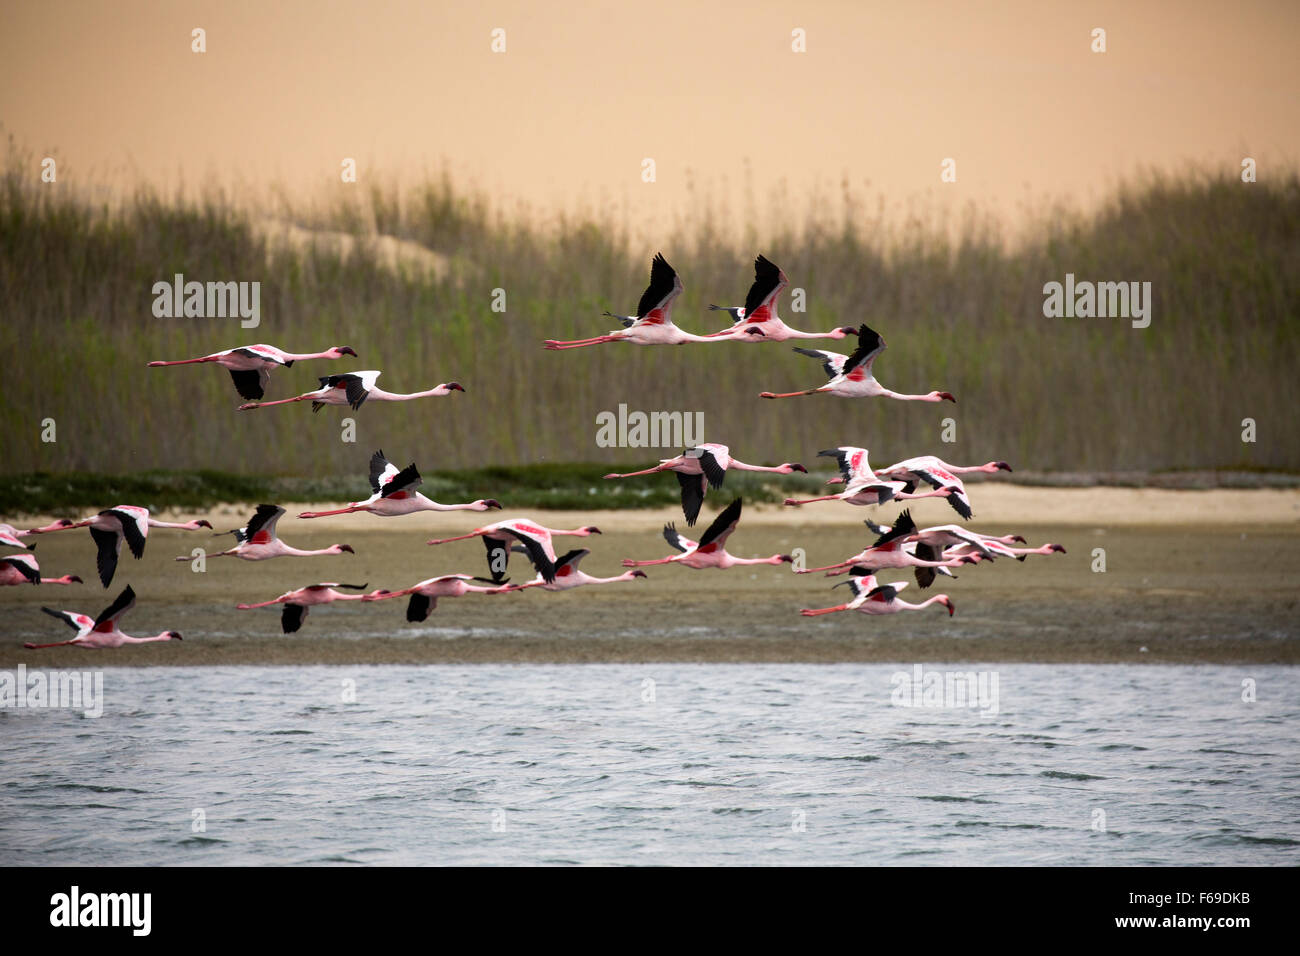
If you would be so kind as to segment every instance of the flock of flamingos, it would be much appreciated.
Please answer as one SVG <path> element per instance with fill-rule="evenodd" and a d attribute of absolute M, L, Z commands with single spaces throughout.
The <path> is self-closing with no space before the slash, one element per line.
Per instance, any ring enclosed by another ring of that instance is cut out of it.
<path fill-rule="evenodd" d="M 725 505 L 696 541 L 669 523 L 662 534 L 673 553 L 657 560 L 624 560 L 625 573 L 605 579 L 588 575 L 578 567 L 590 550 L 581 547 L 557 556 L 554 537 L 600 535 L 599 528 L 553 529 L 523 518 L 494 522 L 453 537 L 429 540 L 430 546 L 479 537 L 487 550 L 488 577 L 447 573 L 395 591 L 333 582 L 313 584 L 240 609 L 282 605 L 282 631 L 297 632 L 311 607 L 339 600 L 377 601 L 408 597 L 406 620 L 425 621 L 440 599 L 474 593 L 498 594 L 540 588 L 552 591 L 645 578 L 642 567 L 675 563 L 696 569 L 792 562 L 790 555 L 738 559 L 725 549 L 742 516 L 740 497 Z M 877 397 L 926 402 L 957 401 L 948 391 L 906 395 L 883 387 L 873 375 L 873 364 L 887 346 L 881 336 L 865 325 L 808 333 L 788 327 L 777 315 L 777 301 L 788 280 L 782 270 L 761 255 L 755 261 L 755 279 L 743 307 L 709 307 L 731 315 L 730 327 L 703 336 L 687 333 L 671 322 L 672 305 L 684 287 L 662 255 L 656 255 L 635 315 L 613 315 L 624 327 L 586 340 L 544 342 L 546 349 L 565 350 L 616 342 L 647 345 L 858 338 L 852 355 L 800 347 L 793 351 L 820 361 L 827 380 L 823 385 L 792 393 L 761 392 L 762 398 L 776 399 L 824 393 L 848 398 Z M 1030 549 L 1021 535 L 984 535 L 954 524 L 918 529 L 904 510 L 891 527 L 865 522 L 875 539 L 865 549 L 833 565 L 795 570 L 799 573 L 847 574 L 852 600 L 832 607 L 801 610 L 806 617 L 851 610 L 878 616 L 938 604 L 954 614 L 954 603 L 943 593 L 914 605 L 898 598 L 907 581 L 877 582 L 878 571 L 913 568 L 919 589 L 965 564 L 1065 551 L 1056 543 Z M 316 353 L 294 354 L 266 345 L 252 345 L 185 360 L 149 362 L 150 367 L 212 362 L 228 370 L 246 410 L 309 400 L 315 412 L 325 405 L 346 405 L 355 410 L 368 401 L 400 401 L 445 396 L 465 389 L 454 381 L 415 393 L 390 393 L 378 388 L 379 370 L 320 376 L 318 389 L 285 399 L 262 402 L 273 369 L 300 361 L 357 355 L 344 345 Z M 943 496 L 964 521 L 973 513 L 960 473 L 1011 471 L 1004 461 L 959 468 L 932 456 L 914 457 L 875 471 L 864 448 L 845 446 L 818 452 L 835 459 L 841 475 L 827 483 L 844 487 L 839 493 L 806 499 L 785 499 L 787 507 L 832 500 L 858 506 Z M 0 545 L 19 550 L 0 559 L 0 585 L 82 583 L 78 576 L 44 577 L 24 537 L 87 527 L 97 548 L 97 571 L 105 589 L 112 583 L 123 541 L 135 559 L 142 557 L 150 528 L 212 529 L 205 519 L 178 523 L 158 521 L 142 506 L 118 505 L 76 522 L 65 518 L 28 531 L 0 523 Z M 732 457 L 726 444 L 704 443 L 642 471 L 604 476 L 621 479 L 670 471 L 677 475 L 686 525 L 694 526 L 709 490 L 720 491 L 730 469 L 787 474 L 807 471 L 802 464 L 749 465 Z M 423 481 L 414 463 L 399 470 L 379 450 L 370 461 L 370 497 L 335 510 L 301 513 L 301 519 L 360 512 L 392 517 L 423 511 L 488 511 L 503 507 L 494 498 L 444 506 L 416 490 Z M 42 608 L 74 629 L 77 636 L 63 642 L 23 645 L 30 649 L 69 645 L 95 649 L 183 638 L 171 629 L 150 637 L 131 637 L 120 630 L 121 618 L 135 605 L 135 593 L 129 585 L 99 616 Z M 250 560 L 352 553 L 345 543 L 313 551 L 294 548 L 278 537 L 277 524 L 286 509 L 262 503 L 243 528 L 233 530 L 235 546 L 207 556 Z M 512 585 L 506 575 L 511 552 L 524 554 L 536 575 L 525 583 Z"/>

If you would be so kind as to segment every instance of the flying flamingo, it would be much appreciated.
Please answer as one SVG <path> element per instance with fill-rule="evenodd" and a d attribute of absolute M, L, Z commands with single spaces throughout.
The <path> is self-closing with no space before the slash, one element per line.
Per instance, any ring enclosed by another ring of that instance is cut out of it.
<path fill-rule="evenodd" d="M 285 511 L 282 507 L 270 504 L 260 504 L 245 527 L 222 533 L 235 535 L 238 544 L 231 549 L 211 554 L 206 557 L 232 556 L 251 561 L 262 560 L 283 556 L 303 556 L 334 555 L 344 553 L 355 553 L 348 544 L 335 544 L 320 550 L 301 550 L 285 544 L 276 534 L 276 524 Z M 191 561 L 191 556 L 178 556 L 175 561 Z"/>
<path fill-rule="evenodd" d="M 918 456 L 876 471 L 877 476 L 890 480 L 902 481 L 914 485 L 922 481 L 937 489 L 944 488 L 949 489 L 948 502 L 963 519 L 969 519 L 973 514 L 971 504 L 958 473 L 984 472 L 991 473 L 1002 470 L 1012 471 L 1006 462 L 991 462 L 978 466 L 952 467 L 934 456 Z"/>
<path fill-rule="evenodd" d="M 183 639 L 180 633 L 172 630 L 164 631 L 155 636 L 139 638 L 128 636 L 119 629 L 119 620 L 135 606 L 136 595 L 129 585 L 110 606 L 93 619 L 86 615 L 69 611 L 56 611 L 44 606 L 41 611 L 63 620 L 77 632 L 76 637 L 67 641 L 42 644 L 24 643 L 25 649 L 38 649 L 58 646 L 71 645 L 89 649 L 118 648 L 126 644 L 136 644 Z"/>
<path fill-rule="evenodd" d="M 786 506 L 796 506 L 824 500 L 840 500 L 852 505 L 864 506 L 884 503 L 893 499 L 904 500 L 948 495 L 948 490 L 944 489 L 918 494 L 910 493 L 905 482 L 879 480 L 869 466 L 868 450 L 854 446 L 843 446 L 836 448 L 819 451 L 819 457 L 832 457 L 837 460 L 842 476 L 827 483 L 846 483 L 846 489 L 839 494 L 803 499 L 788 498 L 783 501 Z"/>
<path fill-rule="evenodd" d="M 338 359 L 347 354 L 354 357 L 358 354 L 350 347 L 338 346 L 316 353 L 290 353 L 272 346 L 261 344 L 234 348 L 197 358 L 173 361 L 149 361 L 147 368 L 200 363 L 216 363 L 229 370 L 234 386 L 241 397 L 248 399 L 261 399 L 268 384 L 270 371 L 278 366 L 290 367 L 297 361 L 316 359 Z"/>
<path fill-rule="evenodd" d="M 646 577 L 645 572 L 638 570 L 630 570 L 616 576 L 602 578 L 589 575 L 579 569 L 578 565 L 582 559 L 590 553 L 590 549 L 575 549 L 556 559 L 554 563 L 555 576 L 553 581 L 547 581 L 540 573 L 532 580 L 524 584 L 506 585 L 491 589 L 489 593 L 503 593 L 520 591 L 528 588 L 539 587 L 549 591 L 561 591 L 587 585 L 616 583 Z"/>
<path fill-rule="evenodd" d="M 945 525 L 923 529 L 908 536 L 903 548 L 924 561 L 940 561 L 971 554 L 976 560 L 991 559 L 996 556 L 1017 556 L 1005 547 L 1015 542 L 1025 543 L 1025 539 L 1018 535 L 993 536 L 965 529 L 957 525 Z M 947 567 L 927 567 L 919 566 L 913 569 L 919 588 L 929 588 L 938 573 L 956 579 Z M 865 524 L 874 534 L 883 535 L 891 532 L 891 527 L 866 520 Z"/>
<path fill-rule="evenodd" d="M 241 411 L 303 401 L 311 401 L 313 412 L 317 412 L 326 405 L 347 405 L 357 411 L 365 401 L 404 401 L 428 397 L 442 397 L 457 391 L 465 392 L 463 386 L 456 382 L 444 383 L 427 390 L 411 393 L 390 393 L 378 388 L 376 382 L 382 372 L 374 370 L 319 377 L 319 389 L 290 398 L 266 402 L 248 402 L 238 407 Z"/>
<path fill-rule="evenodd" d="M 55 578 L 41 577 L 38 562 L 33 554 L 25 553 L 0 558 L 0 586 L 16 585 L 28 583 L 36 585 L 43 584 L 56 584 L 65 585 L 73 583 L 83 583 L 81 578 L 75 575 L 66 575 Z"/>
<path fill-rule="evenodd" d="M 957 567 L 963 564 L 974 564 L 976 559 L 968 555 L 952 558 L 926 559 L 904 547 L 906 540 L 916 529 L 909 511 L 904 510 L 890 531 L 881 535 L 867 548 L 846 560 L 829 566 L 800 570 L 795 573 L 811 573 L 819 571 L 834 572 L 857 565 L 877 570 L 892 568 L 925 567 Z"/>
<path fill-rule="evenodd" d="M 785 474 L 795 472 L 806 473 L 806 468 L 800 464 L 787 462 L 777 466 L 754 466 L 730 457 L 728 446 L 714 443 L 704 443 L 684 451 L 678 457 L 662 460 L 656 467 L 625 474 L 605 474 L 604 479 L 616 479 L 657 473 L 668 470 L 674 471 L 680 484 L 683 510 L 688 525 L 695 524 L 708 487 L 721 488 L 728 468 L 746 471 Z"/>
<path fill-rule="evenodd" d="M 199 519 L 179 523 L 159 521 L 150 516 L 148 509 L 137 506 L 119 505 L 82 520 L 60 519 L 49 525 L 31 530 L 30 534 L 40 534 L 83 527 L 88 527 L 97 548 L 97 570 L 103 586 L 107 589 L 114 576 L 123 539 L 125 540 L 132 555 L 137 560 L 142 558 L 149 528 L 154 527 L 194 531 L 203 528 L 211 529 L 211 524 L 205 520 Z"/>
<path fill-rule="evenodd" d="M 656 254 L 652 262 L 650 282 L 639 302 L 636 316 L 619 316 L 609 313 L 604 314 L 620 319 L 625 328 L 585 339 L 567 341 L 545 340 L 544 347 L 549 350 L 562 350 L 602 344 L 610 342 L 626 342 L 637 345 L 676 345 L 691 342 L 716 342 L 724 339 L 687 333 L 672 322 L 671 315 L 673 302 L 684 288 L 678 275 L 661 254 Z M 750 333 L 761 336 L 761 330 Z"/>
<path fill-rule="evenodd" d="M 21 530 L 7 523 L 0 523 L 0 545 L 27 550 L 31 550 L 34 546 L 22 542 L 19 538 L 32 534 L 32 530 Z"/>
<path fill-rule="evenodd" d="M 281 619 L 283 633 L 293 633 L 299 630 L 311 607 L 339 600 L 362 600 L 367 596 L 362 594 L 345 594 L 337 589 L 364 590 L 367 585 L 353 585 L 334 582 L 327 582 L 308 586 L 283 594 L 273 600 L 259 603 L 237 605 L 237 609 L 251 609 L 283 604 Z"/>
<path fill-rule="evenodd" d="M 681 553 L 661 559 L 641 561 L 624 559 L 622 563 L 624 567 L 638 567 L 676 563 L 695 569 L 712 568 L 726 569 L 734 566 L 790 563 L 793 559 L 791 555 L 776 554 L 766 558 L 743 559 L 734 557 L 725 550 L 726 541 L 737 528 L 742 509 L 742 498 L 736 498 L 717 517 L 701 537 L 698 543 L 680 534 L 671 523 L 664 526 L 663 535 L 668 544 Z"/>
<path fill-rule="evenodd" d="M 551 539 L 553 535 L 561 535 L 585 537 L 594 534 L 601 534 L 600 528 L 585 526 L 572 530 L 548 529 L 529 519 L 518 518 L 500 521 L 474 530 L 466 534 L 447 538 L 428 540 L 427 545 L 435 545 L 482 536 L 486 548 L 489 570 L 495 584 L 503 583 L 511 545 L 517 541 L 522 544 L 534 565 L 545 580 L 554 581 L 556 555 Z"/>
<path fill-rule="evenodd" d="M 877 397 L 881 396 L 901 400 L 930 402 L 957 401 L 950 392 L 932 391 L 925 394 L 907 394 L 892 391 L 881 386 L 872 374 L 872 363 L 887 346 L 882 337 L 863 323 L 858 332 L 859 342 L 857 350 L 847 358 L 838 353 L 801 349 L 795 349 L 800 353 L 821 359 L 830 381 L 821 387 L 787 393 L 762 392 L 759 397 L 771 399 L 826 393 L 846 398 Z"/>
<path fill-rule="evenodd" d="M 460 597 L 467 593 L 496 593 L 496 588 L 480 587 L 467 582 L 478 581 L 488 584 L 500 584 L 491 580 L 463 574 L 450 574 L 424 580 L 410 587 L 398 590 L 378 590 L 364 596 L 361 600 L 368 602 L 410 596 L 406 611 L 406 621 L 411 622 L 423 622 L 437 605 L 438 599 L 444 597 Z"/>
<path fill-rule="evenodd" d="M 835 328 L 827 332 L 803 332 L 787 326 L 776 313 L 780 293 L 789 283 L 782 270 L 760 254 L 755 261 L 755 278 L 747 295 L 744 307 L 722 308 L 711 304 L 710 311 L 727 311 L 732 317 L 734 326 L 712 333 L 711 337 L 723 336 L 744 341 L 768 341 L 779 342 L 794 339 L 815 339 L 819 338 L 842 339 L 849 335 L 858 334 L 858 330 L 848 326 Z M 758 330 L 763 334 L 744 340 L 743 333 Z"/>
<path fill-rule="evenodd" d="M 1012 557 L 1019 561 L 1024 561 L 1028 555 L 1049 555 L 1055 553 L 1067 553 L 1063 545 L 1048 543 L 1036 548 L 1018 548 L 1007 546 L 995 540 L 986 539 L 983 543 L 992 555 Z M 966 544 L 948 549 L 948 553 L 955 554 L 974 554 L 973 545 Z"/>
<path fill-rule="evenodd" d="M 381 516 L 400 516 L 422 511 L 456 511 L 461 510 L 484 511 L 491 509 L 499 509 L 503 506 L 494 499 L 480 499 L 466 504 L 444 505 L 432 500 L 415 490 L 423 481 L 414 463 L 400 471 L 385 458 L 382 449 L 373 454 L 370 464 L 370 482 L 373 492 L 372 497 L 360 502 L 354 502 L 343 508 L 328 511 L 299 513 L 298 517 L 307 519 L 356 512 L 367 512 Z"/>
<path fill-rule="evenodd" d="M 937 594 L 919 604 L 913 604 L 900 600 L 896 595 L 908 586 L 907 582 L 894 582 L 877 587 L 873 576 L 854 577 L 838 584 L 848 584 L 855 597 L 848 603 L 821 609 L 802 609 L 799 614 L 809 617 L 849 610 L 854 610 L 873 615 L 896 613 L 906 610 L 920 610 L 932 604 L 939 604 L 946 607 L 950 617 L 955 613 L 955 606 L 947 594 Z"/>

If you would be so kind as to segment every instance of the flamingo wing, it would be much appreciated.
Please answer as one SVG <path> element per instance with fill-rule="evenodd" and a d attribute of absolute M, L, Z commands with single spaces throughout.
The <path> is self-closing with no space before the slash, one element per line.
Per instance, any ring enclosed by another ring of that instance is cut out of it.
<path fill-rule="evenodd" d="M 416 592 L 411 594 L 406 611 L 406 620 L 413 623 L 425 621 L 437 604 L 437 596 L 427 596 Z"/>
<path fill-rule="evenodd" d="M 283 633 L 293 633 L 299 630 L 309 611 L 309 607 L 305 605 L 287 603 L 283 605 L 281 616 L 282 629 Z"/>
<path fill-rule="evenodd" d="M 707 476 L 703 475 L 689 475 L 678 472 L 674 472 L 681 487 L 681 498 L 684 515 L 689 525 L 695 525 L 704 499 Z"/>
<path fill-rule="evenodd" d="M 669 523 L 664 526 L 662 534 L 665 539 L 671 547 L 680 552 L 685 553 L 696 548 L 697 543 L 681 534 L 676 530 L 674 523 Z"/>
<path fill-rule="evenodd" d="M 255 539 L 260 532 L 265 532 L 267 536 L 267 541 L 275 539 L 276 535 L 276 524 L 285 511 L 283 507 L 271 504 L 259 504 L 254 516 L 249 520 L 248 525 L 242 530 L 243 536 L 236 533 L 237 539 L 242 542 L 248 540 Z"/>
<path fill-rule="evenodd" d="M 40 581 L 39 567 L 33 555 L 27 554 L 21 554 L 0 559 L 0 565 L 6 564 L 18 571 L 31 583 L 39 585 Z"/>
<path fill-rule="evenodd" d="M 125 506 L 100 511 L 99 515 L 112 517 L 119 521 L 123 535 L 134 558 L 140 559 L 143 555 L 148 528 L 148 514 L 147 509 Z"/>
<path fill-rule="evenodd" d="M 672 301 L 681 293 L 683 286 L 676 272 L 659 252 L 652 261 L 650 283 L 642 295 L 637 308 L 638 321 L 649 320 L 652 324 L 665 321 Z"/>
<path fill-rule="evenodd" d="M 745 305 L 745 324 L 759 324 L 770 320 L 775 317 L 775 301 L 788 281 L 780 268 L 760 254 L 755 261 L 755 278 L 747 295 Z"/>
<path fill-rule="evenodd" d="M 833 379 L 842 373 L 845 363 L 849 359 L 846 355 L 837 352 L 794 347 L 792 351 L 817 359 L 822 362 L 823 368 L 828 379 Z"/>
<path fill-rule="evenodd" d="M 136 595 L 132 588 L 128 585 L 112 604 L 99 613 L 93 624 L 94 630 L 99 631 L 110 632 L 116 627 L 116 622 L 134 606 L 136 601 Z"/>
<path fill-rule="evenodd" d="M 914 522 L 910 514 L 910 508 L 900 514 L 895 523 L 889 531 L 880 535 L 870 547 L 875 548 L 883 546 L 912 534 L 916 529 Z"/>
<path fill-rule="evenodd" d="M 877 356 L 887 347 L 881 336 L 864 323 L 859 330 L 859 345 L 844 363 L 841 374 L 848 378 L 859 380 L 871 374 L 872 365 Z"/>
<path fill-rule="evenodd" d="M 269 372 L 266 366 L 262 366 L 256 369 L 249 369 L 245 370 L 233 369 L 228 370 L 237 393 L 242 397 L 249 400 L 258 400 L 264 397 L 266 387 L 269 383 Z"/>
<path fill-rule="evenodd" d="M 95 621 L 88 616 L 80 613 L 52 609 L 48 607 L 41 607 L 43 612 L 62 620 L 76 631 L 79 637 L 94 629 Z"/>
<path fill-rule="evenodd" d="M 701 549 L 716 543 L 720 548 L 725 547 L 726 540 L 735 530 L 740 519 L 743 504 L 742 499 L 738 497 L 732 502 L 720 513 L 702 536 L 699 543 Z"/>
<path fill-rule="evenodd" d="M 547 583 L 553 583 L 555 578 L 555 563 L 547 553 L 545 546 L 540 539 L 512 528 L 507 527 L 502 530 L 518 539 L 524 547 L 530 560 L 538 572 Z"/>
<path fill-rule="evenodd" d="M 97 547 L 96 565 L 99 576 L 104 587 L 108 587 L 112 580 L 115 573 L 122 538 L 119 533 L 90 527 L 89 531 Z"/>
<path fill-rule="evenodd" d="M 557 558 L 555 564 L 557 575 L 562 575 L 576 570 L 581 560 L 590 554 L 590 549 L 574 549 Z"/>
<path fill-rule="evenodd" d="M 715 451 L 705 445 L 685 450 L 684 456 L 698 459 L 702 471 L 710 486 L 716 490 L 721 487 L 725 478 L 727 465 L 730 459 L 724 446 L 717 446 L 722 452 Z"/>
<path fill-rule="evenodd" d="M 422 479 L 415 464 L 411 463 L 404 469 L 388 478 L 383 488 L 382 497 L 392 497 L 412 491 L 422 483 Z"/>
<path fill-rule="evenodd" d="M 379 494 L 383 490 L 383 486 L 394 476 L 398 473 L 398 469 L 387 460 L 382 449 L 372 455 L 369 468 L 369 479 L 372 493 Z"/>

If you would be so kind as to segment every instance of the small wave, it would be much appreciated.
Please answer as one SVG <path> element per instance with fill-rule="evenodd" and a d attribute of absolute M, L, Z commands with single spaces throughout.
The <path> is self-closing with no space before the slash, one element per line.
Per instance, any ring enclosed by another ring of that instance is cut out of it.
<path fill-rule="evenodd" d="M 1099 780 L 1106 779 L 1105 777 L 1085 773 L 1064 771 L 1047 770 L 1039 772 L 1039 776 L 1054 779 L 1059 779 L 1083 781 L 1090 780 Z"/>

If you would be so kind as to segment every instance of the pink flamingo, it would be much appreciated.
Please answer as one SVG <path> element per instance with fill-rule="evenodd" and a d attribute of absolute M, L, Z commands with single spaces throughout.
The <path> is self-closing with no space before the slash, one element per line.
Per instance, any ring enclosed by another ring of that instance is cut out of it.
<path fill-rule="evenodd" d="M 604 479 L 618 479 L 657 473 L 670 470 L 676 473 L 681 489 L 683 512 L 689 526 L 695 524 L 708 487 L 721 488 L 728 468 L 745 471 L 787 474 L 795 472 L 806 473 L 806 468 L 801 464 L 788 462 L 777 466 L 759 466 L 747 464 L 730 456 L 728 446 L 715 443 L 703 443 L 685 451 L 675 458 L 661 460 L 658 465 L 648 469 L 623 474 L 613 473 L 605 475 Z"/>
<path fill-rule="evenodd" d="M 838 494 L 802 499 L 788 498 L 783 501 L 786 506 L 796 506 L 826 500 L 840 500 L 852 505 L 862 506 L 880 504 L 896 499 L 901 500 L 947 496 L 949 491 L 944 489 L 918 494 L 912 493 L 905 483 L 878 479 L 870 467 L 867 449 L 852 446 L 842 446 L 838 448 L 823 450 L 818 453 L 819 457 L 835 457 L 842 473 L 840 478 L 832 479 L 827 484 L 846 483 L 846 489 Z"/>
<path fill-rule="evenodd" d="M 240 603 L 236 609 L 252 609 L 283 604 L 281 619 L 283 633 L 293 633 L 299 630 L 308 613 L 310 607 L 329 603 L 339 600 L 362 600 L 367 596 L 362 594 L 343 594 L 339 589 L 364 590 L 367 585 L 353 585 L 334 582 L 327 582 L 308 586 L 285 593 L 270 601 L 250 604 Z"/>
<path fill-rule="evenodd" d="M 355 357 L 357 353 L 348 346 L 337 346 L 317 353 L 290 353 L 269 345 L 260 344 L 251 346 L 233 348 L 201 357 L 186 360 L 149 362 L 147 367 L 158 367 L 202 363 L 216 363 L 229 371 L 235 387 L 240 396 L 247 399 L 261 399 L 269 382 L 269 374 L 272 369 L 282 366 L 289 367 L 296 361 L 316 359 L 338 359 L 346 355 Z"/>
<path fill-rule="evenodd" d="M 569 341 L 545 340 L 544 347 L 549 350 L 562 350 L 597 345 L 612 342 L 625 342 L 637 345 L 677 345 L 689 342 L 717 342 L 725 339 L 688 333 L 671 322 L 672 303 L 680 294 L 683 288 L 680 278 L 660 253 L 652 261 L 650 283 L 640 299 L 636 316 L 617 316 L 611 313 L 604 313 L 621 320 L 626 328 L 589 338 Z M 750 334 L 761 335 L 760 330 L 750 330 Z M 742 337 L 742 333 L 733 333 L 737 337 Z"/>
<path fill-rule="evenodd" d="M 924 482 L 935 488 L 949 488 L 948 502 L 963 519 L 972 518 L 973 511 L 963 483 L 956 473 L 1011 471 L 1011 467 L 1005 462 L 992 461 L 980 466 L 952 467 L 934 456 L 921 456 L 899 462 L 876 472 L 877 476 L 890 480 L 902 481 L 909 484 Z"/>
<path fill-rule="evenodd" d="M 207 557 L 232 556 L 251 561 L 262 560 L 285 556 L 307 556 L 332 555 L 355 552 L 347 544 L 335 544 L 320 550 L 302 550 L 286 545 L 276 534 L 276 523 L 285 512 L 284 508 L 269 504 L 260 504 L 246 526 L 222 534 L 234 534 L 238 543 L 234 548 L 212 554 Z M 191 556 L 178 556 L 175 561 L 191 561 Z"/>
<path fill-rule="evenodd" d="M 924 394 L 907 394 L 892 391 L 881 386 L 872 374 L 872 363 L 885 348 L 887 343 L 878 334 L 863 323 L 858 332 L 860 346 L 847 358 L 838 353 L 799 349 L 795 350 L 822 360 L 830 380 L 825 386 L 788 393 L 761 392 L 759 397 L 771 399 L 802 396 L 823 393 L 849 398 L 874 397 L 886 397 L 900 400 L 930 402 L 957 401 L 950 392 L 934 391 Z"/>
<path fill-rule="evenodd" d="M 788 284 L 787 276 L 773 263 L 760 254 L 755 261 L 755 278 L 747 295 L 744 307 L 725 308 L 713 305 L 709 306 L 710 311 L 726 311 L 731 315 L 734 326 L 712 333 L 711 337 L 723 336 L 743 341 L 765 341 L 780 342 L 792 339 L 816 339 L 820 338 L 839 339 L 858 334 L 858 330 L 848 326 L 835 328 L 827 332 L 804 332 L 791 328 L 782 321 L 777 313 L 779 295 Z M 761 335 L 744 338 L 743 333 L 759 330 Z"/>
<path fill-rule="evenodd" d="M 799 570 L 795 573 L 833 572 L 858 565 L 874 570 L 915 567 L 930 568 L 949 568 L 976 562 L 971 556 L 934 559 L 926 559 L 906 547 L 907 539 L 916 529 L 909 511 L 904 510 L 891 530 L 879 536 L 873 544 L 857 554 L 841 562 L 828 566 Z"/>
<path fill-rule="evenodd" d="M 506 585 L 491 589 L 488 593 L 503 593 L 521 591 L 528 588 L 539 587 L 549 591 L 562 591 L 587 585 L 616 583 L 647 577 L 644 571 L 630 570 L 613 577 L 594 577 L 580 570 L 578 565 L 582 559 L 590 553 L 589 549 L 575 549 L 556 559 L 554 563 L 555 576 L 553 581 L 547 581 L 540 573 L 532 580 L 524 584 Z"/>
<path fill-rule="evenodd" d="M 938 604 L 947 608 L 950 617 L 955 613 L 955 606 L 947 594 L 937 594 L 919 604 L 912 604 L 901 600 L 896 595 L 908 586 L 907 582 L 898 582 L 877 586 L 873 576 L 868 575 L 849 579 L 836 585 L 848 584 L 855 597 L 848 603 L 820 609 L 801 609 L 800 615 L 810 617 L 850 610 L 856 610 L 866 614 L 877 615 L 920 610 L 932 604 Z"/>
<path fill-rule="evenodd" d="M 0 523 L 0 545 L 27 550 L 32 547 L 22 541 L 21 537 L 30 535 L 34 532 L 30 530 L 21 530 L 7 523 Z"/>
<path fill-rule="evenodd" d="M 518 518 L 500 521 L 474 530 L 466 534 L 447 538 L 428 540 L 427 545 L 435 545 L 482 536 L 486 548 L 489 570 L 495 584 L 504 583 L 504 575 L 507 568 L 510 546 L 516 541 L 522 544 L 531 561 L 545 580 L 554 580 L 554 564 L 556 556 L 551 538 L 555 535 L 587 537 L 592 534 L 601 534 L 600 528 L 585 526 L 572 530 L 548 529 L 529 519 Z"/>
<path fill-rule="evenodd" d="M 75 575 L 65 575 L 55 578 L 41 577 L 38 563 L 34 554 L 25 553 L 0 558 L 0 586 L 18 585 L 28 583 L 36 585 L 43 584 L 54 584 L 65 585 L 73 583 L 83 583 L 81 578 Z"/>
<path fill-rule="evenodd" d="M 480 587 L 467 582 L 478 581 L 488 584 L 498 583 L 486 579 L 463 574 L 450 574 L 427 579 L 407 588 L 396 590 L 380 589 L 364 596 L 361 600 L 368 602 L 410 596 L 406 611 L 406 621 L 411 622 L 421 622 L 427 619 L 440 598 L 460 597 L 468 593 L 496 593 L 497 588 Z"/>
<path fill-rule="evenodd" d="M 713 568 L 726 569 L 734 566 L 755 565 L 776 565 L 793 562 L 792 555 L 776 554 L 766 558 L 743 559 L 734 557 L 725 550 L 726 541 L 738 526 L 742 509 L 742 498 L 736 498 L 717 517 L 704 533 L 698 543 L 680 534 L 671 523 L 666 525 L 663 531 L 664 539 L 680 553 L 656 560 L 639 561 L 624 559 L 622 563 L 624 567 L 639 567 L 675 563 L 696 569 Z"/>
<path fill-rule="evenodd" d="M 150 516 L 148 509 L 137 506 L 119 505 L 82 520 L 60 519 L 44 527 L 33 529 L 29 534 L 40 534 L 87 527 L 97 547 L 97 570 L 103 586 L 107 589 L 114 576 L 122 543 L 125 540 L 133 557 L 138 560 L 142 558 L 149 528 L 154 527 L 192 531 L 212 527 L 208 521 L 199 519 L 179 523 L 158 521 Z"/>
<path fill-rule="evenodd" d="M 266 402 L 248 402 L 238 407 L 241 411 L 303 401 L 311 401 L 313 412 L 317 412 L 326 405 L 346 405 L 357 411 L 365 401 L 405 401 L 428 397 L 443 397 L 456 391 L 465 392 L 463 386 L 456 382 L 444 383 L 427 390 L 411 393 L 390 393 L 378 388 L 376 384 L 377 379 L 382 373 L 376 369 L 321 377 L 318 389 L 291 398 Z"/>
<path fill-rule="evenodd" d="M 24 649 L 37 649 L 69 645 L 90 649 L 105 649 L 118 648 L 127 644 L 136 644 L 183 639 L 179 632 L 172 630 L 164 631 L 152 637 L 130 637 L 119 629 L 119 620 L 135 606 L 136 595 L 129 585 L 110 606 L 93 619 L 86 615 L 69 611 L 57 611 L 44 606 L 41 611 L 63 620 L 77 632 L 76 637 L 67 641 L 42 644 L 24 643 Z"/>
<path fill-rule="evenodd" d="M 385 458 L 381 449 L 373 454 L 370 464 L 370 482 L 373 493 L 371 497 L 361 502 L 354 502 L 343 508 L 318 512 L 302 512 L 297 517 L 306 519 L 358 512 L 367 512 L 380 516 L 398 516 L 424 511 L 457 511 L 461 510 L 482 511 L 502 508 L 501 504 L 494 499 L 480 499 L 466 504 L 444 505 L 436 502 L 415 490 L 423 481 L 414 463 L 400 471 Z"/>

